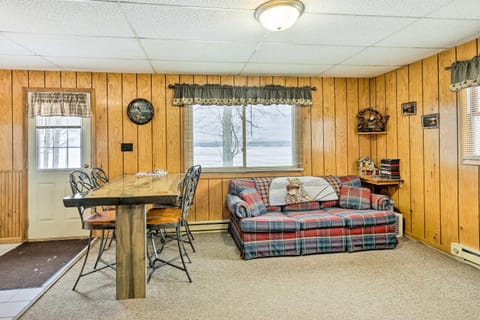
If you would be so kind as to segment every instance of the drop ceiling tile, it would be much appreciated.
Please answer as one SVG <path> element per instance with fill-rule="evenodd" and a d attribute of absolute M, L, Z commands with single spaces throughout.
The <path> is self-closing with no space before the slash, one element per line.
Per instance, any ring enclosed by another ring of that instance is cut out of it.
<path fill-rule="evenodd" d="M 143 38 L 190 40 L 223 41 L 239 41 L 257 42 L 262 39 L 267 31 L 254 19 L 252 11 L 244 10 L 223 10 L 170 6 L 139 6 L 132 4 L 122 4 L 125 14 L 138 35 Z"/>
<path fill-rule="evenodd" d="M 380 42 L 376 44 L 377 46 L 410 47 L 437 48 L 449 48 L 459 44 L 459 35 L 471 36 L 470 35 L 480 34 L 480 21 L 470 20 L 425 19 L 421 19 Z"/>
<path fill-rule="evenodd" d="M 0 30 L 4 31 L 27 32 L 58 34 L 97 35 L 122 36 L 131 36 L 133 35 L 117 4 L 109 2 L 75 1 L 45 0 L 17 0 L 13 1 L 0 1 Z"/>
<path fill-rule="evenodd" d="M 249 62 L 260 63 L 287 63 L 310 64 L 337 64 L 349 57 L 363 50 L 363 47 L 353 47 L 345 46 L 341 47 L 306 45 L 297 45 L 286 43 L 272 43 L 266 42 L 261 45 L 254 54 Z"/>
<path fill-rule="evenodd" d="M 408 18 L 375 17 L 357 16 L 325 15 L 317 14 L 304 14 L 293 28 L 280 32 L 270 32 L 267 37 L 267 41 L 278 42 L 287 41 L 298 44 L 314 44 L 333 45 L 356 46 L 372 45 L 399 30 L 416 21 L 416 19 Z"/>
<path fill-rule="evenodd" d="M 451 2 L 428 16 L 432 17 L 448 18 L 469 19 L 480 19 L 480 0 L 453 0 L 455 1 L 449 1 Z"/>
<path fill-rule="evenodd" d="M 337 65 L 326 71 L 321 76 L 342 77 L 374 77 L 386 73 L 399 67 L 400 66 L 366 66 L 344 65 Z"/>
<path fill-rule="evenodd" d="M 248 63 L 240 74 L 245 75 L 261 75 L 284 76 L 296 76 L 314 76 L 319 74 L 323 72 L 333 66 L 329 65 L 323 65 L 301 64 L 284 64 L 252 63 Z"/>
<path fill-rule="evenodd" d="M 199 41 L 158 40 L 146 39 L 139 40 L 149 59 L 158 60 L 200 61 L 219 62 L 247 62 L 258 45 L 257 43 L 249 42 L 231 42 Z"/>
<path fill-rule="evenodd" d="M 5 33 L 6 37 L 18 43 L 39 55 L 52 56 L 75 57 L 117 58 L 132 58 L 145 59 L 145 55 L 136 39 L 130 38 L 92 37 L 57 35 L 36 35 L 21 33 Z"/>
<path fill-rule="evenodd" d="M 437 53 L 444 50 L 440 49 L 412 48 L 395 48 L 375 47 L 371 47 L 343 62 L 343 64 L 350 65 L 386 66 L 394 66 L 403 65 L 417 61 Z"/>
<path fill-rule="evenodd" d="M 34 55 L 34 53 L 21 47 L 21 46 L 13 42 L 7 38 L 0 34 L 0 54 L 11 55 Z"/>
<path fill-rule="evenodd" d="M 30 70 L 59 70 L 60 68 L 54 64 L 47 60 L 39 56 L 34 56 L 30 55 L 26 56 L 18 55 L 0 55 L 0 69 L 7 69 Z"/>
<path fill-rule="evenodd" d="M 75 71 L 109 72 L 122 73 L 153 73 L 154 71 L 148 61 L 144 60 L 118 59 L 104 59 L 86 58 L 64 57 L 45 57 L 49 60 L 53 62 L 62 68 L 62 70 Z"/>
<path fill-rule="evenodd" d="M 452 0 L 332 0 L 328 1 L 310 1 L 306 3 L 306 12 L 329 13 L 340 14 L 363 15 L 376 15 L 410 17 L 418 17 L 429 13 L 437 9 L 451 1 Z"/>
<path fill-rule="evenodd" d="M 213 75 L 228 74 L 239 74 L 243 67 L 244 63 L 202 62 L 203 61 L 194 62 L 188 61 L 184 62 L 172 61 L 165 61 L 153 60 L 151 61 L 156 73 L 168 73 L 191 74 L 209 74 Z"/>
<path fill-rule="evenodd" d="M 236 0 L 129 0 L 124 2 L 146 4 L 144 3 L 159 5 L 177 6 L 198 7 L 214 8 L 235 9 L 248 9 L 253 10 L 257 7 L 262 3 L 268 1 L 256 0 L 244 0 L 240 1 Z"/>

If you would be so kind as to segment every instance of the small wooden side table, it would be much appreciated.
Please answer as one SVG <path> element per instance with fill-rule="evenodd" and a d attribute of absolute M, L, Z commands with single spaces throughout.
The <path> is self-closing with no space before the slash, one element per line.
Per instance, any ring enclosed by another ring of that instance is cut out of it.
<path fill-rule="evenodd" d="M 376 176 L 360 176 L 360 178 L 361 182 L 371 189 L 373 193 L 390 195 L 388 193 L 388 188 L 391 187 L 400 187 L 403 182 L 403 180 L 399 179 L 394 179 L 384 178 Z"/>

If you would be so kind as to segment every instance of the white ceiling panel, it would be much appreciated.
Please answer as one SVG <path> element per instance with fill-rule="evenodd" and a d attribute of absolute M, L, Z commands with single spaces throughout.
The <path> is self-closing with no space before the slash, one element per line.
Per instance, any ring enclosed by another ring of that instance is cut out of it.
<path fill-rule="evenodd" d="M 0 1 L 0 31 L 25 32 L 59 34 L 96 35 L 113 36 L 133 36 L 133 35 L 117 4 L 110 2 L 74 1 L 48 0 L 10 0 L 6 1 Z"/>
<path fill-rule="evenodd" d="M 282 63 L 317 64 L 319 63 L 327 65 L 337 64 L 357 53 L 364 49 L 361 47 L 336 47 L 324 46 L 302 45 L 297 45 L 286 43 L 272 43 L 266 42 L 259 47 L 250 61 L 256 63 Z"/>
<path fill-rule="evenodd" d="M 321 76 L 342 77 L 367 77 L 367 78 L 376 76 L 390 71 L 399 67 L 397 66 L 366 66 L 344 65 L 337 65 L 326 71 Z"/>
<path fill-rule="evenodd" d="M 408 64 L 432 55 L 442 50 L 437 49 L 415 48 L 397 48 L 375 47 L 371 47 L 364 50 L 364 51 L 353 57 L 344 61 L 344 64 L 349 65 L 360 65 L 383 66 L 395 66 Z"/>
<path fill-rule="evenodd" d="M 454 46 L 458 40 L 458 35 L 461 34 L 469 36 L 477 34 L 480 34 L 480 20 L 440 20 L 422 19 L 409 26 L 377 44 L 379 46 L 392 46 L 400 47 L 409 46 L 429 48 L 448 48 Z"/>
<path fill-rule="evenodd" d="M 385 16 L 414 17 L 422 16 L 428 14 L 449 3 L 452 0 L 324 0 L 320 1 L 314 0 L 305 0 L 304 3 L 307 7 L 307 12 L 344 14 L 359 15 L 381 15 Z"/>
<path fill-rule="evenodd" d="M 288 40 L 295 43 L 302 44 L 314 44 L 356 46 L 371 45 L 381 40 L 412 23 L 417 20 L 409 18 L 395 18 L 356 16 L 326 15 L 306 14 L 293 27 L 282 32 L 271 32 L 267 38 L 270 41 L 283 41 Z"/>
<path fill-rule="evenodd" d="M 464 19 L 480 19 L 480 0 L 453 0 L 455 1 L 450 1 L 450 3 L 429 15 L 431 17 L 449 18 Z"/>
<path fill-rule="evenodd" d="M 331 67 L 331 65 L 319 65 L 297 64 L 278 64 L 256 63 L 248 63 L 245 67 L 241 74 L 244 75 L 261 75 L 284 76 L 292 76 L 296 75 L 303 76 L 315 76 L 320 74 Z"/>
<path fill-rule="evenodd" d="M 243 63 L 227 63 L 219 62 L 221 63 L 211 62 L 188 62 L 168 61 L 164 61 L 152 60 L 152 64 L 154 68 L 157 73 L 168 73 L 191 74 L 220 74 L 218 75 L 227 74 L 239 74 L 242 69 L 244 65 Z"/>
<path fill-rule="evenodd" d="M 62 70 L 75 71 L 107 72 L 130 73 L 154 73 L 149 61 L 143 60 L 115 59 L 105 59 L 85 58 L 63 57 L 45 57 L 49 60 L 60 66 Z"/>
<path fill-rule="evenodd" d="M 480 36 L 480 0 L 302 0 L 306 10 L 296 25 L 286 31 L 272 32 L 265 30 L 254 17 L 254 10 L 266 0 L 9 0 L 0 0 L 0 68 L 145 73 L 259 75 L 369 77 L 376 76 L 399 66 L 413 62 Z"/>
<path fill-rule="evenodd" d="M 253 10 L 265 1 L 259 0 L 244 0 L 240 1 L 236 0 L 126 0 L 125 2 L 144 4 L 179 6 L 209 8 L 238 9 L 246 9 Z"/>
<path fill-rule="evenodd" d="M 60 70 L 60 68 L 54 64 L 39 56 L 35 56 L 29 55 L 25 56 L 19 55 L 0 55 L 0 69 L 11 69 L 11 66 L 14 65 L 19 66 L 14 69 L 29 70 Z"/>
<path fill-rule="evenodd" d="M 214 41 L 260 41 L 264 36 L 266 31 L 254 18 L 252 12 L 248 11 L 238 11 L 220 10 L 200 8 L 193 8 L 170 6 L 140 6 L 129 4 L 121 4 L 128 18 L 139 37 L 148 38 L 197 40 Z"/>
<path fill-rule="evenodd" d="M 255 49 L 259 43 L 247 42 L 224 42 L 190 41 L 166 40 L 141 39 L 140 41 L 149 59 L 156 60 L 204 61 L 209 62 L 247 62 Z M 219 52 L 223 53 L 219 58 Z"/>
<path fill-rule="evenodd" d="M 49 56 L 78 57 L 113 58 L 127 58 L 144 59 L 146 58 L 137 40 L 133 38 L 113 38 L 91 37 L 77 36 L 55 35 L 36 35 L 20 33 L 5 33 L 5 36 L 19 44 L 32 50 L 35 54 Z"/>
<path fill-rule="evenodd" d="M 29 50 L 27 50 L 19 45 L 13 42 L 7 38 L 0 34 L 0 54 L 21 55 L 34 55 L 34 53 Z"/>

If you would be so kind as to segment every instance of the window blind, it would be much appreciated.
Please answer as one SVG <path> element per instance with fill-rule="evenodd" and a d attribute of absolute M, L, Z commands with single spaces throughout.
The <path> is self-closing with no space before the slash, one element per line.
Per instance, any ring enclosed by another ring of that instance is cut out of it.
<path fill-rule="evenodd" d="M 462 162 L 465 164 L 473 164 L 480 165 L 480 87 L 476 86 L 477 87 L 472 87 L 461 90 L 460 99 L 462 111 Z"/>

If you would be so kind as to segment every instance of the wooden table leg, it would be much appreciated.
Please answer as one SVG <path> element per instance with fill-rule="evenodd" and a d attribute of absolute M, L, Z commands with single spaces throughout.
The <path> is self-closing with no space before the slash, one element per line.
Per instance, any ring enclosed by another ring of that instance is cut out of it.
<path fill-rule="evenodd" d="M 116 226 L 116 298 L 119 299 L 146 298 L 146 242 L 145 209 L 144 205 L 122 205 L 117 207 Z"/>

